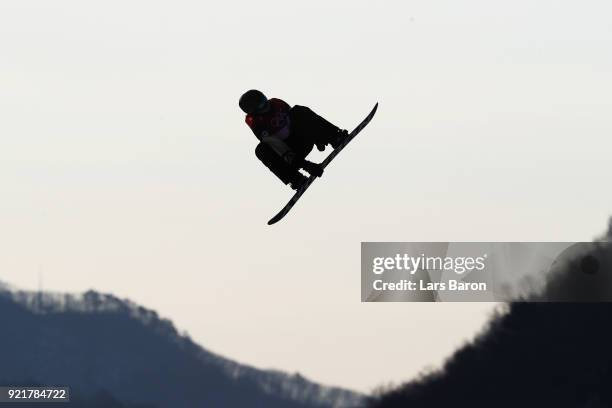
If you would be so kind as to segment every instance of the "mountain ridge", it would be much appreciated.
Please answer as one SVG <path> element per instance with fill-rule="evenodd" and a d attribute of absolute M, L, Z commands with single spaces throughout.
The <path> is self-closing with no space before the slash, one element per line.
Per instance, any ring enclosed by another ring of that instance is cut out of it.
<path fill-rule="evenodd" d="M 369 408 L 392 408 L 407 407 L 434 408 L 451 406 L 512 408 L 516 407 L 599 408 L 612 407 L 612 284 L 612 221 L 607 234 L 578 252 L 576 257 L 566 260 L 545 278 L 545 285 L 499 309 L 475 338 L 459 348 L 448 358 L 440 369 L 424 373 L 416 378 L 401 385 L 381 391 L 368 402 Z"/>
<path fill-rule="evenodd" d="M 0 337 L 0 360 L 8 362 L 0 366 L 0 380 L 15 381 L 30 379 L 47 384 L 63 381 L 87 396 L 105 390 L 120 400 L 166 407 L 219 406 L 320 407 L 341 408 L 359 406 L 364 400 L 364 396 L 349 390 L 317 384 L 297 374 L 290 374 L 277 370 L 263 370 L 239 363 L 209 351 L 196 343 L 186 334 L 180 334 L 170 320 L 162 318 L 156 312 L 125 299 L 91 290 L 78 295 L 17 290 L 5 284 L 0 286 L 0 319 L 14 329 Z M 165 391 L 173 391 L 177 395 L 168 395 Z"/>

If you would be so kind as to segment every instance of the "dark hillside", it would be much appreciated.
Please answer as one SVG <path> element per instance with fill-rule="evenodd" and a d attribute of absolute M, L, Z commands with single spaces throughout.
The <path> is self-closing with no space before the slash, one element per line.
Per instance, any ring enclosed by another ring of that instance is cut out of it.
<path fill-rule="evenodd" d="M 564 302 L 541 303 L 513 302 L 494 317 L 488 327 L 471 343 L 461 348 L 447 361 L 442 369 L 379 395 L 371 404 L 372 408 L 416 407 L 420 408 L 449 407 L 612 407 L 612 303 L 608 303 L 612 297 L 612 244 L 603 241 L 598 243 L 591 252 L 569 262 L 553 275 L 540 293 L 534 295 L 534 299 L 556 299 Z M 606 301 L 601 303 L 584 303 L 589 299 Z"/>
<path fill-rule="evenodd" d="M 276 408 L 353 406 L 360 402 L 361 396 L 347 390 L 322 386 L 295 375 L 274 371 L 260 370 L 239 364 L 207 351 L 185 336 L 179 335 L 171 322 L 159 318 L 156 313 L 115 297 L 90 291 L 81 296 L 43 294 L 2 290 L 0 294 L 0 320 L 5 328 L 0 339 L 0 384 L 23 384 L 70 385 L 73 394 L 80 399 L 80 405 L 95 406 L 95 402 L 105 398 L 108 407 L 132 404 L 147 404 L 159 407 L 267 407 Z"/>

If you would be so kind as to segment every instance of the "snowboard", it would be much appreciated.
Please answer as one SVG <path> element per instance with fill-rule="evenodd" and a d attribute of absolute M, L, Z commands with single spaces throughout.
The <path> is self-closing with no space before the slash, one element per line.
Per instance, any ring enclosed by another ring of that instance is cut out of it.
<path fill-rule="evenodd" d="M 329 154 L 321 164 L 323 169 L 343 150 L 346 145 L 360 133 L 371 120 L 374 116 L 378 107 L 378 103 L 376 103 L 372 110 L 366 117 L 348 136 L 342 143 Z M 297 191 L 289 201 L 274 217 L 269 220 L 267 224 L 271 225 L 276 223 L 286 216 L 296 203 L 317 177 L 315 176 L 310 176 L 304 186 Z"/>

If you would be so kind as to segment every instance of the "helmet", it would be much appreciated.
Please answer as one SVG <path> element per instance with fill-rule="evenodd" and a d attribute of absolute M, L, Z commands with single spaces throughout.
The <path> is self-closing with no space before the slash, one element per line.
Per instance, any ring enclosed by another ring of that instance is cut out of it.
<path fill-rule="evenodd" d="M 266 96 L 261 92 L 257 90 L 252 89 L 244 93 L 241 97 L 239 101 L 239 106 L 245 113 L 250 114 L 255 114 L 267 111 L 268 105 L 268 100 Z"/>

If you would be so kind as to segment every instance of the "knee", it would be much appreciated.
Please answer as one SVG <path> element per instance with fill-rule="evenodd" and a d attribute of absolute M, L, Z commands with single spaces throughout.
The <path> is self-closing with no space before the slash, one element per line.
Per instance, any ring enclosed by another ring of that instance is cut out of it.
<path fill-rule="evenodd" d="M 281 140 L 269 137 L 270 138 L 264 138 L 257 146 L 255 150 L 256 155 L 261 161 L 268 162 L 272 160 L 283 159 L 287 160 L 294 155 L 294 154 L 287 144 L 282 141 Z"/>
<path fill-rule="evenodd" d="M 261 142 L 256 146 L 255 150 L 255 154 L 258 159 L 265 163 L 265 162 L 269 162 L 272 157 L 276 154 L 274 150 L 268 144 L 264 142 Z"/>
<path fill-rule="evenodd" d="M 296 105 L 291 109 L 290 113 L 290 117 L 292 121 L 298 121 L 300 120 L 308 117 L 311 111 L 308 107 L 297 105 Z"/>
<path fill-rule="evenodd" d="M 267 138 L 260 142 L 255 149 L 255 153 L 259 160 L 268 166 L 282 166 L 295 164 L 299 159 L 295 151 L 291 149 L 288 145 L 281 141 L 273 138 Z"/>
<path fill-rule="evenodd" d="M 308 107 L 300 105 L 295 105 L 292 109 L 292 111 L 298 113 L 302 113 L 309 112 L 310 110 Z"/>

